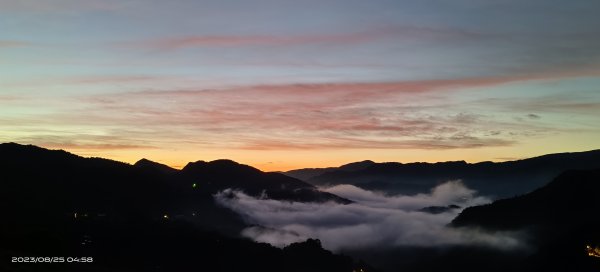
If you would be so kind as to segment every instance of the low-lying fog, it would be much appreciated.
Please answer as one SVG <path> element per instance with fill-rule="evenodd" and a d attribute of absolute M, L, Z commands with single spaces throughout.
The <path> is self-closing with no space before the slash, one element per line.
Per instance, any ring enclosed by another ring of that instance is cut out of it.
<path fill-rule="evenodd" d="M 280 247 L 309 238 L 319 238 L 325 248 L 335 251 L 346 249 L 404 246 L 438 246 L 467 244 L 492 246 L 502 248 L 512 248 L 520 245 L 515 233 L 488 233 L 474 229 L 458 229 L 445 226 L 466 207 L 492 202 L 487 197 L 477 195 L 475 191 L 468 188 L 460 181 L 449 181 L 431 189 L 431 193 L 414 195 L 386 195 L 382 193 L 365 190 L 351 185 L 339 185 L 321 190 L 355 201 L 346 205 L 332 202 L 322 203 L 303 203 L 272 200 L 265 197 L 256 198 L 247 195 L 242 192 L 229 189 L 215 195 L 215 200 L 220 204 L 242 215 L 247 222 L 256 225 L 243 230 L 242 235 L 259 242 L 264 242 Z M 424 207 L 456 205 L 461 207 L 434 214 L 419 210 Z"/>

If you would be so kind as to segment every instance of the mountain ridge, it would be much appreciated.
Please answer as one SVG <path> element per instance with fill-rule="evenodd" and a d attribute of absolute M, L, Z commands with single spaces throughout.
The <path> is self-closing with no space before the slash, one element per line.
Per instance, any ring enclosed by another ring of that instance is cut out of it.
<path fill-rule="evenodd" d="M 598 214 L 600 207 L 600 168 L 588 170 L 570 170 L 563 172 L 546 185 L 527 194 L 505 199 L 497 200 L 490 204 L 465 208 L 450 224 L 451 227 L 482 229 L 493 233 L 519 232 L 527 247 L 534 250 L 532 255 L 527 257 L 524 263 L 520 264 L 520 271 L 598 271 L 600 267 L 600 259 L 588 256 L 586 250 L 600 244 L 600 218 Z"/>
<path fill-rule="evenodd" d="M 495 230 L 511 230 L 521 228 L 525 226 L 557 224 L 563 222 L 568 224 L 576 221 L 582 224 L 595 224 L 600 226 L 600 218 L 589 215 L 600 210 L 600 168 L 589 170 L 570 170 L 563 172 L 546 185 L 529 193 L 511 198 L 498 200 L 490 204 L 465 208 L 452 222 L 452 226 L 469 226 L 474 225 Z"/>
<path fill-rule="evenodd" d="M 21 145 L 14 143 L 0 144 L 0 171 L 5 177 L 2 181 L 3 189 L 0 194 L 6 204 L 4 210 L 12 214 L 18 213 L 6 207 L 20 207 L 22 213 L 39 212 L 58 215 L 71 214 L 82 209 L 89 212 L 118 215 L 124 218 L 133 214 L 158 218 L 166 213 L 175 214 L 191 214 L 193 210 L 204 211 L 210 213 L 219 208 L 214 205 L 213 194 L 225 189 L 239 189 L 252 196 L 260 196 L 264 192 L 274 199 L 291 201 L 312 202 L 336 201 L 343 203 L 351 202 L 330 193 L 319 191 L 312 185 L 284 175 L 264 172 L 248 166 L 225 160 L 221 160 L 205 163 L 193 163 L 186 169 L 178 170 L 147 160 L 140 160 L 135 165 L 101 158 L 86 158 L 61 150 L 50 150 L 31 145 Z"/>
<path fill-rule="evenodd" d="M 431 163 L 422 162 L 408 163 L 390 162 L 374 163 L 356 170 L 347 170 L 339 168 L 327 168 L 307 170 L 293 170 L 284 173 L 298 178 L 317 186 L 332 186 L 342 184 L 351 184 L 369 190 L 384 191 L 391 194 L 409 194 L 426 193 L 433 187 L 449 180 L 462 180 L 469 188 L 477 190 L 481 194 L 501 198 L 509 197 L 529 192 L 543 185 L 548 181 L 563 171 L 571 169 L 589 169 L 600 167 L 600 149 L 587 151 L 549 154 L 519 160 L 502 162 L 492 162 L 488 161 L 473 163 L 468 163 L 464 161 L 454 161 Z"/>

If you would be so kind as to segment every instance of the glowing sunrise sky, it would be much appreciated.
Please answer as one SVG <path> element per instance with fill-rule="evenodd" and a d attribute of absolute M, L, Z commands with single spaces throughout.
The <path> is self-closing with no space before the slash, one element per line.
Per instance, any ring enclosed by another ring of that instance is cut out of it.
<path fill-rule="evenodd" d="M 179 168 L 190 161 L 226 158 L 267 170 L 286 170 L 295 168 L 333 166 L 366 159 L 377 161 L 499 161 L 557 152 L 600 149 L 600 1 L 516 0 L 388 0 L 205 1 L 197 0 L 0 0 L 0 142 L 15 142 L 63 149 L 80 155 L 104 157 L 132 163 L 143 157 Z"/>

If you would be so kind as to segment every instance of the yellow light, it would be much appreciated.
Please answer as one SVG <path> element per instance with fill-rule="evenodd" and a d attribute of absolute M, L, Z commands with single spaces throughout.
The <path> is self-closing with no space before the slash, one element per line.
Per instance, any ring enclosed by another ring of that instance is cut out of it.
<path fill-rule="evenodd" d="M 588 256 L 593 257 L 595 257 L 600 258 L 600 248 L 596 247 L 594 248 L 590 247 L 592 246 L 586 245 L 586 249 Z"/>

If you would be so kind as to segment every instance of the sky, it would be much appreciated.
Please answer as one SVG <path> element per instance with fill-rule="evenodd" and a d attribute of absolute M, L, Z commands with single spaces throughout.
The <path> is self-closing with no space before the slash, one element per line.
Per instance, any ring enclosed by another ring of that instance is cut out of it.
<path fill-rule="evenodd" d="M 102 157 L 132 163 L 144 157 L 179 168 L 191 161 L 227 158 L 268 171 L 331 166 L 362 160 L 411 162 L 416 161 L 503 161 L 559 152 L 583 151 L 600 148 L 600 25 L 599 1 L 517 0 L 494 1 L 490 0 L 305 0 L 189 1 L 129 0 L 0 0 L 0 142 L 15 142 L 65 150 L 84 156 Z"/>

